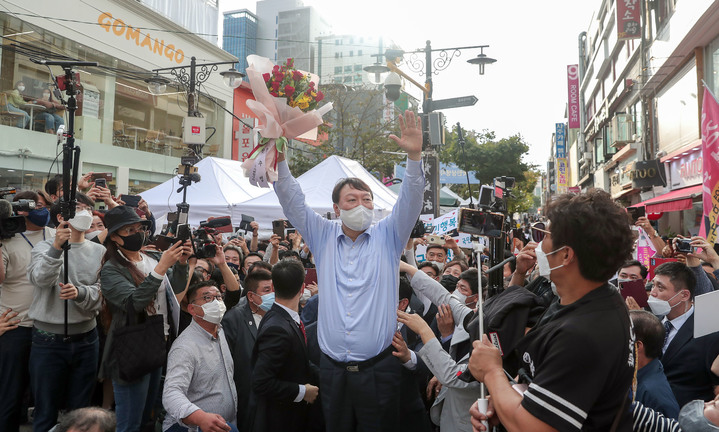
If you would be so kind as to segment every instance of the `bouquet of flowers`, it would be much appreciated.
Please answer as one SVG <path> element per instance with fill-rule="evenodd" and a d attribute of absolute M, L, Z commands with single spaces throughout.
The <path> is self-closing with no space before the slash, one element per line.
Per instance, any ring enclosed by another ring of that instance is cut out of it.
<path fill-rule="evenodd" d="M 243 169 L 253 185 L 265 187 L 277 179 L 276 163 L 278 154 L 285 151 L 288 140 L 299 137 L 315 140 L 318 126 L 323 123 L 322 116 L 332 108 L 332 103 L 326 104 L 318 109 L 317 104 L 325 97 L 317 87 L 318 77 L 295 69 L 293 59 L 288 59 L 284 66 L 274 65 L 269 59 L 251 54 L 247 59 L 249 66 L 246 71 L 255 100 L 247 100 L 247 107 L 255 113 L 259 120 L 258 128 L 260 137 L 255 147 L 243 164 Z"/>

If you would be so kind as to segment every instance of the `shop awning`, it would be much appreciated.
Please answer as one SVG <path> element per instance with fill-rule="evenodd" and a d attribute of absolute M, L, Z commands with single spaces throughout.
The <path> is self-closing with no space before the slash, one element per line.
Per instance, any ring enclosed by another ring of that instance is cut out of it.
<path fill-rule="evenodd" d="M 692 208 L 693 198 L 702 195 L 702 184 L 697 185 L 676 190 L 667 193 L 636 204 L 630 207 L 639 207 L 646 206 L 646 213 L 658 213 L 676 211 L 687 210 Z"/>

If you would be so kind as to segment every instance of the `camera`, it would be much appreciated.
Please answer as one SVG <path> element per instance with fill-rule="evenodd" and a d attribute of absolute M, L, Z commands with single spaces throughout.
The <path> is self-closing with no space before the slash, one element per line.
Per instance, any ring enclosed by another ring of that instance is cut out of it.
<path fill-rule="evenodd" d="M 479 236 L 484 236 L 498 238 L 502 236 L 502 232 L 504 217 L 502 213 L 489 212 L 466 208 L 460 208 L 458 231 L 464 233 Z"/>
<path fill-rule="evenodd" d="M 15 214 L 19 212 L 29 212 L 35 209 L 35 203 L 33 200 L 21 199 L 11 203 L 12 209 Z"/>
<path fill-rule="evenodd" d="M 214 240 L 213 235 L 217 233 L 217 229 L 206 227 L 201 227 L 194 231 L 192 236 L 193 247 L 196 257 L 201 259 L 214 257 L 216 253 L 216 244 Z"/>
<path fill-rule="evenodd" d="M 1 200 L 0 198 L 0 239 L 7 239 L 11 238 L 17 233 L 21 233 L 26 230 L 25 217 L 17 214 L 19 212 L 28 212 L 34 210 L 35 206 L 35 201 L 23 199 L 13 202 L 3 199 L 7 196 L 16 193 L 15 188 L 2 188 L 0 191 Z"/>
<path fill-rule="evenodd" d="M 684 253 L 690 253 L 694 252 L 694 248 L 691 244 L 691 239 L 676 238 L 675 241 L 675 248 L 677 252 Z"/>

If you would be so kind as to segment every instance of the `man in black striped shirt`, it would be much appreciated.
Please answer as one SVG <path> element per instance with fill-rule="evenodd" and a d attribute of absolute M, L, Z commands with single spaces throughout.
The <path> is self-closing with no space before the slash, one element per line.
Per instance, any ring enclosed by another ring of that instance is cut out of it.
<path fill-rule="evenodd" d="M 549 204 L 547 214 L 550 224 L 542 241 L 531 251 L 524 251 L 517 258 L 517 272 L 527 271 L 537 261 L 540 274 L 554 282 L 559 300 L 551 304 L 536 326 L 518 343 L 516 353 L 530 383 L 523 395 L 513 389 L 504 373 L 500 354 L 487 339 L 475 342 L 469 368 L 475 377 L 486 384 L 493 405 L 492 410 L 508 431 L 631 431 L 628 393 L 632 380 L 635 359 L 633 343 L 634 337 L 626 306 L 617 290 L 607 283 L 632 252 L 632 238 L 626 213 L 614 203 L 606 192 L 594 190 L 585 194 L 560 196 Z"/>

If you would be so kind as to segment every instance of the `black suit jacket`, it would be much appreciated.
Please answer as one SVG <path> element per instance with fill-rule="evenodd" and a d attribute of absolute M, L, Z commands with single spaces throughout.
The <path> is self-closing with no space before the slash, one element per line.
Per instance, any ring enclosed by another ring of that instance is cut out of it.
<path fill-rule="evenodd" d="M 432 428 L 422 395 L 431 376 L 431 374 L 421 358 L 417 355 L 417 366 L 413 371 L 402 366 L 402 373 L 400 387 L 400 418 L 402 419 L 398 432 L 431 432 Z M 409 349 L 416 352 L 422 348 L 423 344 L 421 338 L 406 326 L 402 326 L 400 333 L 407 344 Z"/>
<path fill-rule="evenodd" d="M 249 421 L 248 408 L 251 390 L 251 381 L 252 373 L 251 362 L 252 352 L 258 332 L 252 313 L 246 301 L 245 303 L 232 308 L 225 314 L 222 323 L 223 328 L 234 363 L 234 380 L 236 387 L 238 399 L 237 416 L 237 425 L 239 430 L 248 430 Z"/>
<path fill-rule="evenodd" d="M 308 384 L 319 385 L 319 371 L 309 360 L 305 339 L 297 324 L 283 308 L 276 304 L 265 315 L 259 328 L 256 342 L 253 350 L 251 364 L 253 368 L 252 380 L 253 400 L 251 404 L 254 416 L 253 431 L 262 432 L 288 431 L 305 432 L 307 428 L 309 406 L 305 401 L 293 402 L 298 395 L 299 385 Z"/>
<path fill-rule="evenodd" d="M 710 370 L 712 362 L 719 354 L 719 333 L 715 333 L 695 339 L 693 335 L 694 331 L 694 317 L 693 313 L 675 335 L 661 359 L 667 379 L 680 407 L 693 400 L 700 399 L 707 401 L 714 399 L 713 386 L 719 385 L 719 379 Z"/>

